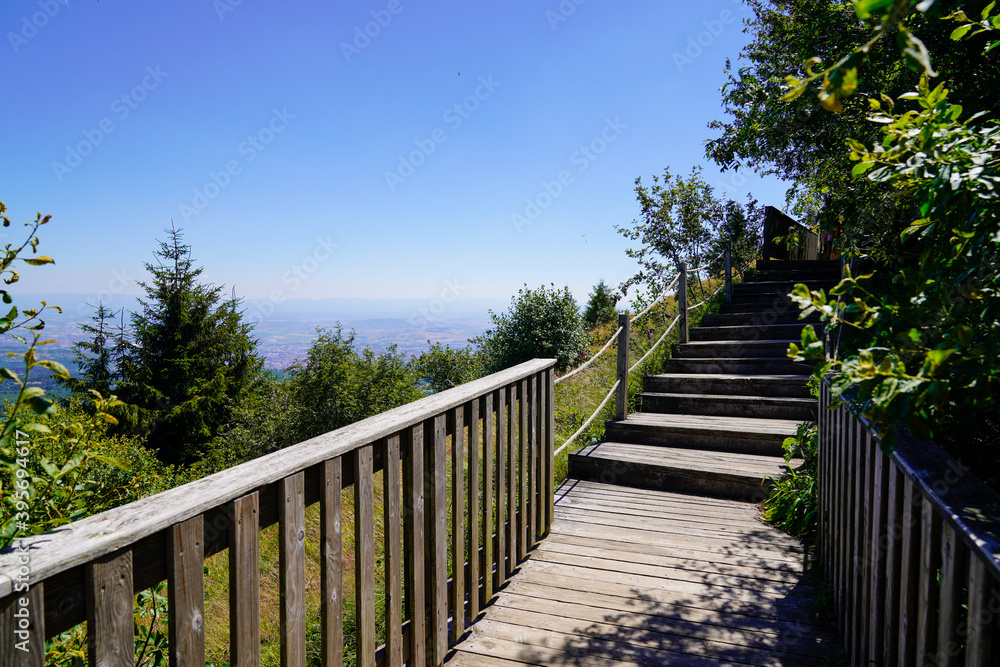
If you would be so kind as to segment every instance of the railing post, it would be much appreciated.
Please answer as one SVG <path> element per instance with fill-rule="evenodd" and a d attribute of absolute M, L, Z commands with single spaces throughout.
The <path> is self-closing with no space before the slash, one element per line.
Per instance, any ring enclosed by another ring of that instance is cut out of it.
<path fill-rule="evenodd" d="M 616 394 L 616 405 L 615 418 L 617 422 L 626 419 L 627 413 L 629 342 L 629 312 L 619 314 L 619 324 L 620 330 L 617 345 L 617 378 L 619 383 Z"/>
<path fill-rule="evenodd" d="M 679 313 L 679 343 L 688 343 L 688 296 L 687 273 L 687 262 L 680 262 L 680 268 L 678 293 Z"/>
<path fill-rule="evenodd" d="M 725 287 L 726 303 L 732 303 L 732 281 L 731 258 L 731 242 L 726 242 L 724 253 L 725 271 Z"/>

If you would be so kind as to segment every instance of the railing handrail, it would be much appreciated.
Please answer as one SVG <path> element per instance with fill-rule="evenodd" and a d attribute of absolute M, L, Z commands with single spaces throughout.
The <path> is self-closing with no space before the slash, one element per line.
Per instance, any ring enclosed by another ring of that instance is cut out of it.
<path fill-rule="evenodd" d="M 556 359 L 535 359 L 505 370 L 390 410 L 203 478 L 69 524 L 51 532 L 17 540 L 29 550 L 31 563 L 29 581 L 32 585 L 60 573 L 128 547 L 160 531 L 221 506 L 240 497 L 330 459 L 346 454 L 518 381 L 555 366 Z M 10 595 L 20 567 L 20 555 L 15 548 L 0 556 L 0 599 Z"/>
<path fill-rule="evenodd" d="M 898 436 L 896 445 L 888 455 L 906 477 L 935 508 L 942 517 L 989 569 L 993 577 L 1000 579 L 1000 495 L 971 473 L 950 455 L 934 443 L 917 440 L 903 428 Z M 873 441 L 880 444 L 880 439 L 873 431 L 870 420 L 844 400 L 843 405 L 872 436 Z M 823 380 L 828 390 L 832 379 L 828 377 Z M 948 479 L 951 472 L 956 473 L 958 479 Z M 846 393 L 848 398 L 855 391 L 852 387 Z"/>

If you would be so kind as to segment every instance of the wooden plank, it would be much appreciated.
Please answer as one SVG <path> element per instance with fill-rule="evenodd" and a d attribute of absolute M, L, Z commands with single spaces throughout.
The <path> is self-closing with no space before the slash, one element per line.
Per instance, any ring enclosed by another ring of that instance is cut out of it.
<path fill-rule="evenodd" d="M 507 422 L 507 461 L 506 490 L 507 498 L 506 505 L 508 513 L 506 526 L 507 540 L 506 569 L 507 577 L 514 569 L 518 561 L 517 554 L 517 454 L 517 417 L 515 408 L 516 398 L 516 389 L 512 384 L 503 389 L 504 400 L 507 410 L 506 418 Z"/>
<path fill-rule="evenodd" d="M 849 652 L 854 658 L 854 664 L 861 664 L 865 652 L 863 626 L 863 614 L 856 611 L 864 608 L 864 566 L 867 555 L 865 545 L 865 530 L 864 499 L 866 494 L 865 483 L 868 462 L 865 457 L 863 428 L 855 419 L 850 420 L 851 444 L 855 465 L 854 469 L 852 509 L 853 516 L 852 529 L 851 593 L 848 613 L 849 629 L 848 636 Z"/>
<path fill-rule="evenodd" d="M 354 476 L 355 517 L 354 521 L 355 539 L 355 592 L 357 624 L 357 637 L 356 648 L 358 665 L 369 665 L 375 662 L 376 639 L 374 527 L 374 504 L 373 449 L 372 445 L 366 445 L 357 450 L 353 456 Z"/>
<path fill-rule="evenodd" d="M 443 664 L 448 645 L 448 610 L 447 513 L 446 417 L 443 413 L 425 422 L 425 449 L 427 456 L 425 475 L 425 492 L 428 556 L 427 568 L 428 572 L 427 581 L 430 600 L 430 635 L 428 655 L 428 663 L 436 667 Z"/>
<path fill-rule="evenodd" d="M 502 388 L 493 393 L 493 402 L 496 406 L 497 414 L 496 436 L 497 440 L 496 448 L 497 452 L 497 487 L 496 491 L 497 515 L 497 548 L 495 556 L 497 562 L 496 587 L 500 588 L 506 580 L 509 572 L 506 556 L 507 550 L 507 420 L 506 416 L 507 402 Z"/>
<path fill-rule="evenodd" d="M 885 464 L 889 475 L 887 503 L 886 533 L 885 578 L 883 623 L 885 630 L 883 641 L 882 664 L 889 666 L 896 664 L 899 641 L 898 628 L 901 574 L 901 557 L 903 512 L 903 487 L 905 479 L 899 469 L 887 456 Z"/>
<path fill-rule="evenodd" d="M 423 428 L 420 424 L 402 432 L 401 444 L 407 454 L 403 461 L 403 479 L 404 509 L 405 598 L 410 628 L 410 653 L 412 664 L 423 666 L 426 662 L 426 627 L 425 550 L 424 461 Z"/>
<path fill-rule="evenodd" d="M 468 467 L 468 496 L 469 500 L 468 515 L 469 520 L 468 531 L 469 554 L 468 559 L 469 574 L 468 591 L 468 619 L 473 620 L 478 616 L 480 609 L 480 592 L 481 564 L 478 556 L 480 549 L 481 509 L 480 497 L 481 471 L 482 462 L 480 458 L 481 432 L 479 401 L 475 400 L 466 405 L 469 428 Z M 489 419 L 488 414 L 483 417 Z"/>
<path fill-rule="evenodd" d="M 938 571 L 940 567 L 941 547 L 941 519 L 930 502 L 923 502 L 921 516 L 920 562 L 919 573 L 919 597 L 916 628 L 915 626 L 917 663 L 923 665 L 928 663 L 929 657 L 933 654 L 934 642 L 937 632 L 938 587 Z"/>
<path fill-rule="evenodd" d="M 464 580 L 465 544 L 464 518 L 465 506 L 464 502 L 465 494 L 464 474 L 465 442 L 464 405 L 449 412 L 449 418 L 451 422 L 452 442 L 451 460 L 452 464 L 451 533 L 452 571 L 451 602 L 450 606 L 452 611 L 451 643 L 457 643 L 465 630 L 465 584 Z"/>
<path fill-rule="evenodd" d="M 936 650 L 931 661 L 938 667 L 957 667 L 963 638 L 958 631 L 958 627 L 962 610 L 965 568 L 968 562 L 968 549 L 950 526 L 945 525 L 942 530 L 940 563 L 941 569 L 938 621 Z"/>
<path fill-rule="evenodd" d="M 386 667 L 403 667 L 402 604 L 402 548 L 400 494 L 401 462 L 400 436 L 398 434 L 383 440 L 383 466 L 384 564 L 386 634 Z"/>
<path fill-rule="evenodd" d="M 871 525 L 868 577 L 867 621 L 869 625 L 867 630 L 868 644 L 867 660 L 869 664 L 878 664 L 881 659 L 881 653 L 885 644 L 885 626 L 884 622 L 886 579 L 886 552 L 887 544 L 886 531 L 887 509 L 886 494 L 888 490 L 888 470 L 886 457 L 877 444 L 872 448 L 873 464 L 873 471 L 871 501 L 872 505 L 870 521 Z"/>
<path fill-rule="evenodd" d="M 200 515 L 172 527 L 168 533 L 167 548 L 169 553 L 168 586 L 169 612 L 168 616 L 169 662 L 171 667 L 205 664 L 204 610 L 204 518 Z"/>
<path fill-rule="evenodd" d="M 547 468 L 546 489 L 546 516 L 545 535 L 549 533 L 554 516 L 555 480 L 554 460 L 555 442 L 555 373 L 554 368 L 550 368 L 544 373 L 546 389 L 544 418 L 546 423 L 546 464 Z"/>
<path fill-rule="evenodd" d="M 496 524 L 497 544 L 495 557 L 497 562 L 496 571 L 496 588 L 500 587 L 509 575 L 510 564 L 507 563 L 505 556 L 507 549 L 506 543 L 507 535 L 506 529 L 508 522 L 506 500 L 509 496 L 508 491 L 507 462 L 507 428 L 505 392 L 498 389 L 493 395 L 496 408 L 496 473 L 497 477 L 496 490 Z M 490 415 L 491 422 L 494 417 Z"/>
<path fill-rule="evenodd" d="M 483 415 L 483 505 L 482 509 L 483 537 L 483 599 L 485 604 L 493 597 L 494 587 L 494 542 L 493 537 L 495 528 L 494 517 L 495 492 L 494 487 L 494 463 L 495 457 L 494 448 L 496 444 L 494 438 L 493 401 L 493 395 L 489 394 L 481 398 L 480 409 Z"/>
<path fill-rule="evenodd" d="M 518 517 L 518 561 L 523 560 L 527 554 L 528 531 L 527 526 L 527 487 L 528 483 L 527 468 L 530 464 L 528 453 L 528 411 L 526 407 L 528 392 L 526 380 L 521 380 L 518 389 L 519 435 L 518 481 L 519 510 Z"/>
<path fill-rule="evenodd" d="M 27 590 L 18 590 L 0 602 L 0 666 L 5 667 L 43 667 L 45 657 L 44 600 L 44 584 L 40 582 L 30 586 Z"/>
<path fill-rule="evenodd" d="M 856 621 L 856 632 L 860 643 L 856 654 L 860 665 L 866 660 L 869 652 L 869 620 L 867 612 L 870 608 L 870 588 L 872 564 L 876 549 L 872 548 L 871 539 L 872 529 L 874 454 L 871 434 L 858 422 L 857 427 L 859 452 L 864 462 L 861 485 L 862 520 L 859 524 L 860 560 L 856 575 L 859 579 L 859 588 L 858 605 L 854 610 Z"/>
<path fill-rule="evenodd" d="M 257 667 L 260 663 L 260 626 L 259 543 L 259 494 L 255 492 L 231 502 L 229 506 L 230 519 L 229 540 L 230 660 L 233 667 Z"/>
<path fill-rule="evenodd" d="M 99 557 L 86 565 L 87 595 L 87 638 L 88 660 L 91 667 L 131 667 L 134 663 L 133 601 L 132 577 L 133 567 L 131 550 L 118 554 L 111 554 Z"/>
<path fill-rule="evenodd" d="M 528 488 L 527 492 L 528 508 L 528 542 L 526 546 L 531 547 L 537 542 L 538 536 L 538 429 L 537 421 L 538 413 L 536 402 L 537 398 L 537 377 L 533 376 L 527 379 L 528 392 L 526 398 L 528 426 Z"/>
<path fill-rule="evenodd" d="M 282 667 L 304 667 L 306 662 L 305 573 L 305 524 L 304 473 L 300 472 L 279 482 L 279 523 L 280 613 L 281 661 Z"/>
<path fill-rule="evenodd" d="M 993 608 L 994 601 L 1000 597 L 1000 587 L 994 579 L 979 555 L 973 552 L 969 554 L 968 601 L 967 632 L 965 648 L 965 667 L 984 667 L 995 664 L 995 653 L 999 637 L 998 629 L 997 614 Z"/>
<path fill-rule="evenodd" d="M 910 482 L 906 480 L 904 488 L 904 505 L 900 579 L 900 593 L 898 631 L 898 664 L 905 665 L 916 664 L 916 651 L 915 630 L 917 626 L 917 609 L 919 598 L 920 530 L 920 520 L 922 503 L 919 494 Z"/>
<path fill-rule="evenodd" d="M 535 359 L 506 370 L 418 400 L 223 471 L 112 510 L 63 526 L 54 533 L 24 539 L 32 551 L 32 581 L 42 581 L 57 573 L 82 565 L 104 554 L 115 552 L 193 517 L 219 507 L 260 488 L 325 461 L 399 432 L 408 427 L 554 365 L 555 359 Z M 17 555 L 13 552 L 0 555 L 0 600 L 11 593 L 18 568 Z M 166 572 L 166 556 L 162 554 L 163 571 Z"/>
<path fill-rule="evenodd" d="M 321 652 L 323 664 L 335 667 L 343 665 L 343 638 L 342 533 L 342 458 L 338 457 L 322 463 L 320 510 L 321 590 Z"/>

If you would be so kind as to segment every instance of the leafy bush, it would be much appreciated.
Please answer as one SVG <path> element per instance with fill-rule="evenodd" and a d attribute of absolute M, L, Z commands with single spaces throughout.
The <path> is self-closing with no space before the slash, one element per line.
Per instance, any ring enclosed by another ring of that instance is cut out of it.
<path fill-rule="evenodd" d="M 490 310 L 493 327 L 471 341 L 480 351 L 486 373 L 493 373 L 535 358 L 556 358 L 556 371 L 563 371 L 576 363 L 585 352 L 585 336 L 578 306 L 568 288 L 556 289 L 553 284 L 549 290 L 544 285 L 532 291 L 525 285 L 512 300 L 509 311 L 498 315 Z"/>
<path fill-rule="evenodd" d="M 815 537 L 817 526 L 818 497 L 817 480 L 818 429 L 814 423 L 803 423 L 798 425 L 796 436 L 785 439 L 783 444 L 784 458 L 789 467 L 789 471 L 779 478 L 770 480 L 773 484 L 770 494 L 763 502 L 764 517 L 766 521 L 795 536 L 810 540 Z M 796 468 L 791 467 L 793 459 L 803 459 L 803 463 Z"/>
<path fill-rule="evenodd" d="M 617 312 L 615 308 L 619 298 L 607 285 L 602 278 L 595 286 L 589 297 L 583 316 L 584 323 L 591 328 L 616 320 Z"/>
<path fill-rule="evenodd" d="M 483 376 L 483 365 L 478 353 L 470 346 L 454 349 L 449 346 L 428 341 L 430 349 L 414 358 L 412 362 L 413 368 L 419 379 L 427 383 L 432 391 L 439 392 L 460 385 Z"/>

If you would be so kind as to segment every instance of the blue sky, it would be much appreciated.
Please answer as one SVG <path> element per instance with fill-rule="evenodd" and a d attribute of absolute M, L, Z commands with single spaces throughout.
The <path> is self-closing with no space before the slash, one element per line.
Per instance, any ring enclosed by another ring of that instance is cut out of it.
<path fill-rule="evenodd" d="M 572 0 L 531 2 L 395 0 L 279 3 L 230 0 L 6 0 L 0 9 L 4 160 L 0 164 L 0 194 L 14 223 L 5 240 L 19 239 L 17 229 L 38 211 L 53 215 L 39 248 L 58 264 L 23 272 L 22 292 L 130 292 L 171 219 L 182 228 L 208 278 L 250 299 L 351 297 L 436 299 L 444 292 L 464 298 L 509 298 L 523 283 L 568 285 L 581 300 L 601 277 L 616 285 L 637 269 L 615 227 L 638 215 L 632 182 L 669 168 L 676 173 L 704 164 L 708 180 L 741 200 L 751 190 L 762 202 L 782 206 L 785 184 L 718 173 L 702 156 L 709 121 L 722 115 L 719 98 L 725 60 L 736 57 L 746 39 L 741 24 L 749 9 L 731 0 L 698 2 Z"/>

